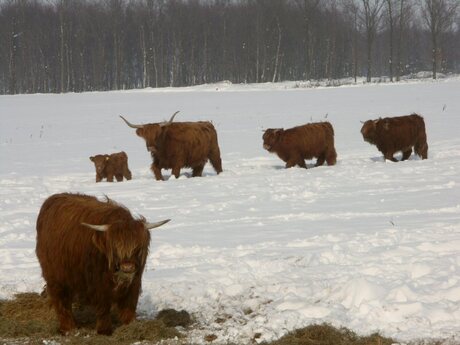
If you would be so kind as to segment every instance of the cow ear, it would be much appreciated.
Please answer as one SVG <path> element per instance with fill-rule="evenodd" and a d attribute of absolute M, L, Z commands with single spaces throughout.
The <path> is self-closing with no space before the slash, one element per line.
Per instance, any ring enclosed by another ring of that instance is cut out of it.
<path fill-rule="evenodd" d="M 136 134 L 140 137 L 144 137 L 144 128 L 137 128 L 136 130 Z"/>
<path fill-rule="evenodd" d="M 93 163 L 94 161 L 94 156 L 92 156 L 90 157 L 89 158 Z"/>

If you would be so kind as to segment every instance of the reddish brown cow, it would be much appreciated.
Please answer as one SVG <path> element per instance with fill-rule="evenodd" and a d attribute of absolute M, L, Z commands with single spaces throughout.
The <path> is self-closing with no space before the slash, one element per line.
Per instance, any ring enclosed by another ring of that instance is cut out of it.
<path fill-rule="evenodd" d="M 132 176 L 131 172 L 128 167 L 128 159 L 127 154 L 123 151 L 111 154 L 100 154 L 93 156 L 89 158 L 94 164 L 96 169 L 96 182 L 102 181 L 102 179 L 106 178 L 108 182 L 113 182 L 114 175 L 118 182 L 123 181 L 123 177 L 127 179 L 127 180 L 131 180 Z"/>
<path fill-rule="evenodd" d="M 328 122 L 315 123 L 290 128 L 285 130 L 281 128 L 275 129 L 267 129 L 263 135 L 263 147 L 268 151 L 277 154 L 286 164 L 286 169 L 297 165 L 306 169 L 305 159 L 317 158 L 316 166 L 323 165 L 325 161 L 330 165 L 335 165 L 337 156 L 334 145 L 334 131 L 332 125 Z"/>
<path fill-rule="evenodd" d="M 148 252 L 150 240 L 150 230 L 166 223 L 170 219 L 155 223 L 147 223 L 143 217 L 134 218 L 129 210 L 109 199 L 102 201 L 89 195 L 64 193 L 50 196 L 42 205 L 37 220 L 37 233 L 36 252 L 46 284 L 47 293 L 58 317 L 60 333 L 66 334 L 76 327 L 72 311 L 72 301 L 94 306 L 97 318 L 96 330 L 100 334 L 110 335 L 112 331 L 110 311 L 113 304 L 118 309 L 120 321 L 126 324 L 134 319 L 138 299 L 141 289 L 141 280 Z"/>
<path fill-rule="evenodd" d="M 136 134 L 144 139 L 146 143 L 147 149 L 151 154 L 153 162 L 151 168 L 157 180 L 164 180 L 160 169 L 172 169 L 172 174 L 177 178 L 179 177 L 181 168 L 188 167 L 192 168 L 193 172 L 193 176 L 201 176 L 205 165 L 208 159 L 217 173 L 222 172 L 222 166 L 216 130 L 211 122 L 172 122 L 177 112 L 166 122 L 137 125 L 133 125 L 124 118 L 120 116 L 130 128 L 136 128 Z"/>
<path fill-rule="evenodd" d="M 378 150 L 383 153 L 385 159 L 398 162 L 393 156 L 398 150 L 402 152 L 402 160 L 408 159 L 412 152 L 412 146 L 414 150 L 422 159 L 427 159 L 428 147 L 424 119 L 418 114 L 404 116 L 381 118 L 374 120 L 369 120 L 364 123 L 361 129 L 361 133 L 365 141 L 377 146 Z"/>

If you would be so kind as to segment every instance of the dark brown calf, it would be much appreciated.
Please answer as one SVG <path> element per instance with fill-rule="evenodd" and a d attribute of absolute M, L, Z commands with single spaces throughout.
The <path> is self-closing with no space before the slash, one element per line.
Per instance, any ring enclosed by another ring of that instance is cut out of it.
<path fill-rule="evenodd" d="M 402 160 L 408 159 L 412 152 L 413 147 L 415 152 L 423 159 L 427 159 L 428 148 L 424 118 L 417 114 L 404 116 L 381 118 L 374 120 L 369 120 L 364 123 L 361 129 L 362 138 L 371 144 L 376 145 L 379 151 L 383 153 L 385 159 L 397 162 L 393 155 L 397 152 L 402 151 Z"/>
<path fill-rule="evenodd" d="M 287 129 L 277 128 L 279 129 L 267 129 L 263 135 L 263 147 L 268 151 L 277 154 L 286 164 L 286 169 L 297 165 L 306 169 L 305 159 L 317 158 L 316 166 L 323 165 L 325 161 L 330 165 L 335 165 L 337 156 L 334 145 L 334 131 L 332 125 L 328 122 L 322 122 L 303 125 Z"/>
<path fill-rule="evenodd" d="M 150 243 L 150 229 L 160 226 L 169 221 L 169 219 L 156 223 L 147 223 L 143 217 L 134 218 L 129 210 L 109 199 L 100 201 L 93 196 L 63 193 L 50 196 L 43 204 L 37 217 L 37 229 L 36 252 L 46 284 L 47 293 L 58 317 L 60 333 L 66 334 L 76 327 L 72 311 L 72 301 L 94 306 L 97 318 L 96 330 L 99 334 L 112 334 L 112 327 L 110 313 L 112 305 L 117 307 L 120 321 L 126 324 L 134 319 L 139 295 L 141 290 L 141 281 Z"/>
<path fill-rule="evenodd" d="M 96 182 L 102 181 L 102 179 L 106 178 L 108 182 L 113 182 L 114 176 L 118 182 L 123 181 L 124 176 L 127 180 L 131 180 L 132 176 L 131 172 L 128 167 L 128 158 L 126 153 L 123 150 L 122 152 L 114 153 L 109 155 L 107 154 L 101 154 L 89 157 L 94 164 L 96 169 Z"/>

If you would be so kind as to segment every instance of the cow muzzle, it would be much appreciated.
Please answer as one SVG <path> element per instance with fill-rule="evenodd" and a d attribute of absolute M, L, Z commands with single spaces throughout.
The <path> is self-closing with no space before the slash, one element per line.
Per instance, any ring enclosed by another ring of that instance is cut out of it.
<path fill-rule="evenodd" d="M 156 153 L 157 151 L 155 146 L 147 146 L 147 150 L 152 153 Z"/>
<path fill-rule="evenodd" d="M 126 262 L 122 263 L 121 263 L 119 267 L 119 270 L 125 274 L 131 274 L 135 272 L 136 271 L 136 267 L 134 263 Z"/>
<path fill-rule="evenodd" d="M 264 143 L 263 148 L 266 149 L 268 151 L 270 151 L 272 147 L 271 145 L 265 144 Z"/>
<path fill-rule="evenodd" d="M 120 264 L 115 267 L 114 277 L 114 281 L 117 287 L 124 286 L 131 284 L 136 272 L 136 267 L 134 263 L 125 262 Z"/>

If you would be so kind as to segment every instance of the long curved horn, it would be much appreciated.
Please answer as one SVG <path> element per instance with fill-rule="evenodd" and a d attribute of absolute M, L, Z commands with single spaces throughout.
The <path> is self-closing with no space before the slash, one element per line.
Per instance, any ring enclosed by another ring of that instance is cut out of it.
<path fill-rule="evenodd" d="M 82 222 L 81 224 L 91 229 L 98 231 L 104 232 L 108 230 L 110 225 L 109 224 L 99 225 L 95 225 Z"/>
<path fill-rule="evenodd" d="M 168 122 L 171 123 L 173 122 L 174 118 L 180 111 L 176 111 L 172 116 Z"/>
<path fill-rule="evenodd" d="M 167 219 L 162 221 L 154 223 L 145 223 L 144 226 L 146 230 L 150 230 L 160 226 L 170 221 L 172 219 Z"/>
<path fill-rule="evenodd" d="M 175 117 L 180 111 L 176 111 L 171 117 L 169 121 L 166 121 L 160 124 L 161 127 L 168 126 L 171 124 L 172 124 L 173 121 Z"/>
<path fill-rule="evenodd" d="M 122 118 L 129 127 L 134 128 L 142 128 L 145 126 L 143 125 L 138 125 L 132 124 L 128 121 L 122 116 L 120 114 L 120 118 Z"/>

